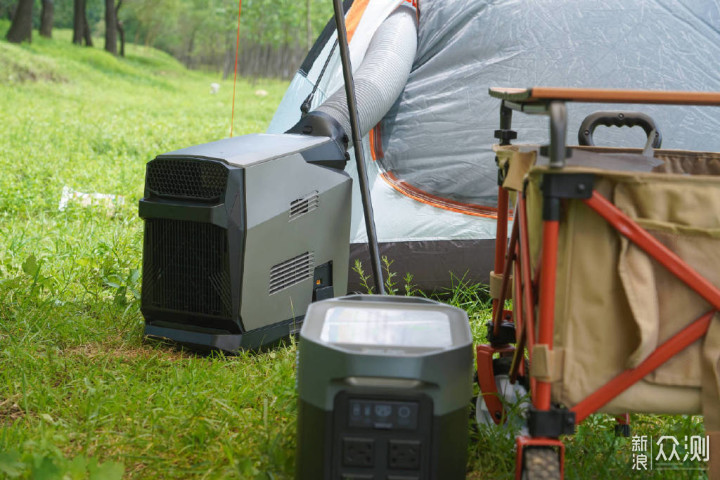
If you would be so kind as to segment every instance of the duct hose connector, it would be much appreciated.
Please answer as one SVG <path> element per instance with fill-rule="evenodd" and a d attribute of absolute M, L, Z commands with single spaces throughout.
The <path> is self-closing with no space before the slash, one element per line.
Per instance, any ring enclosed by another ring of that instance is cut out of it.
<path fill-rule="evenodd" d="M 401 5 L 379 26 L 369 45 L 362 63 L 355 71 L 354 78 L 360 132 L 363 137 L 385 116 L 402 92 L 407 82 L 414 61 L 417 48 L 417 21 L 415 9 Z M 310 112 L 287 132 L 333 136 L 342 135 L 345 148 L 349 148 L 352 142 L 350 138 L 351 127 L 345 88 L 342 86 L 316 108 Z"/>
<path fill-rule="evenodd" d="M 417 31 L 415 11 L 408 7 L 401 6 L 390 15 L 380 26 L 373 37 L 363 60 L 354 75 L 360 134 L 364 137 L 386 114 L 403 91 L 408 79 L 417 49 Z M 348 135 L 351 130 L 345 89 L 341 87 L 313 111 L 325 113 L 336 120 Z"/>

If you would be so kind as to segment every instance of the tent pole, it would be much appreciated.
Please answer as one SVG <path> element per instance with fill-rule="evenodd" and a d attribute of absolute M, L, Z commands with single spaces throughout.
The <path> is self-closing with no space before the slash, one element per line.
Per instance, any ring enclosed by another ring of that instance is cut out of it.
<path fill-rule="evenodd" d="M 359 129 L 359 120 L 356 103 L 355 87 L 353 78 L 343 11 L 342 0 L 333 0 L 335 19 L 345 87 L 351 127 L 351 131 L 360 189 L 365 221 L 371 264 L 376 294 L 385 295 L 380 259 L 379 248 L 377 240 L 372 203 L 368 183 L 364 159 L 362 139 Z"/>

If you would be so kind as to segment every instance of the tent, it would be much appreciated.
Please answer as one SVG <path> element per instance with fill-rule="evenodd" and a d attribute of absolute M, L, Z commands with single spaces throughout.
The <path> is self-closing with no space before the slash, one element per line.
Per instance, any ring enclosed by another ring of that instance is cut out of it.
<path fill-rule="evenodd" d="M 497 172 L 492 151 L 493 135 L 499 124 L 499 102 L 486 95 L 489 86 L 527 87 L 535 85 L 580 87 L 720 91 L 720 6 L 713 0 L 507 0 L 420 0 L 417 11 L 417 47 L 408 80 L 396 101 L 363 141 L 381 253 L 393 261 L 392 270 L 401 275 L 410 271 L 417 286 L 428 289 L 450 286 L 453 277 L 483 282 L 492 268 L 496 219 Z M 314 110 L 342 85 L 333 21 L 328 23 L 292 81 L 267 131 L 284 132 L 300 119 L 300 106 L 315 87 L 311 105 Z M 720 151 L 720 112 L 715 109 L 643 105 L 642 111 L 654 118 L 663 136 L 663 148 Z M 353 68 L 363 59 L 368 40 L 391 10 L 406 1 L 349 0 L 345 1 L 347 27 L 358 29 L 350 41 Z M 513 125 L 522 143 L 539 143 L 548 141 L 548 119 L 516 114 Z M 365 271 L 369 271 L 359 190 L 355 184 L 351 233 L 351 258 L 365 258 Z M 615 146 L 643 146 L 645 133 L 637 128 L 597 130 L 596 144 Z M 574 136 L 582 119 L 598 107 L 568 104 L 570 136 Z M 347 172 L 356 179 L 355 166 L 348 162 Z M 603 105 L 602 110 L 622 110 L 621 106 Z M 358 276 L 351 272 L 350 284 L 357 285 Z"/>

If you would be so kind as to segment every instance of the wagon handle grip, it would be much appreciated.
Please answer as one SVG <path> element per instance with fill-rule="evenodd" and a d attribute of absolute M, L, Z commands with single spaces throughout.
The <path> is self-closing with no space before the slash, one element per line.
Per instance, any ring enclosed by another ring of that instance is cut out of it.
<path fill-rule="evenodd" d="M 609 127 L 614 126 L 618 127 L 629 126 L 627 127 L 639 126 L 643 129 L 648 137 L 648 143 L 651 143 L 652 148 L 660 148 L 662 143 L 662 136 L 653 119 L 648 115 L 638 112 L 606 111 L 600 111 L 588 115 L 583 121 L 578 132 L 578 141 L 581 146 L 594 146 L 593 135 L 595 129 L 600 125 Z"/>

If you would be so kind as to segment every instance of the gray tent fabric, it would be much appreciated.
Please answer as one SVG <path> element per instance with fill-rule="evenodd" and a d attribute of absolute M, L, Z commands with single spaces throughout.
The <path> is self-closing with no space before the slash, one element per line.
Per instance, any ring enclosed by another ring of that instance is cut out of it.
<path fill-rule="evenodd" d="M 548 86 L 680 90 L 720 90 L 720 7 L 718 1 L 622 0 L 457 1 L 424 0 L 421 4 L 418 49 L 415 63 L 400 101 L 388 112 L 381 125 L 383 152 L 382 167 L 402 180 L 432 194 L 467 203 L 493 206 L 497 195 L 495 159 L 489 148 L 498 125 L 498 101 L 486 95 L 489 86 L 531 87 Z M 720 112 L 709 112 L 707 108 L 641 106 L 642 110 L 654 118 L 664 136 L 664 148 L 720 151 Z M 522 142 L 547 142 L 547 119 L 515 114 L 514 125 Z M 643 132 L 638 129 L 599 129 L 597 143 L 610 146 L 644 146 Z M 574 135 L 584 117 L 599 107 L 591 105 L 569 105 L 569 132 Z M 608 106 L 604 110 L 627 109 L 633 106 Z"/>
<path fill-rule="evenodd" d="M 448 286 L 459 276 L 471 281 L 486 279 L 492 263 L 491 249 L 497 221 L 473 209 L 496 206 L 497 174 L 492 147 L 495 129 L 499 128 L 499 101 L 487 96 L 489 86 L 521 87 L 544 86 L 673 90 L 720 91 L 720 2 L 709 0 L 420 0 L 417 55 L 402 95 L 364 142 L 379 241 L 389 256 L 401 259 L 402 268 L 422 279 L 418 286 L 428 288 Z M 639 110 L 653 117 L 663 135 L 663 148 L 720 151 L 720 109 L 697 107 L 569 104 L 568 143 L 576 144 L 576 131 L 585 116 L 597 110 Z M 335 36 L 326 32 L 293 80 L 267 131 L 282 132 L 299 120 L 300 106 L 316 83 L 319 87 L 312 109 L 329 96 L 326 78 L 317 79 L 326 59 L 332 54 L 327 71 L 340 69 L 337 49 L 332 48 Z M 548 143 L 548 121 L 546 117 L 514 114 L 513 126 L 521 143 Z M 609 146 L 644 146 L 644 132 L 638 128 L 598 128 L 594 143 Z M 351 251 L 360 252 L 366 239 L 358 188 L 354 186 Z M 354 166 L 348 164 L 348 173 L 357 179 Z"/>

